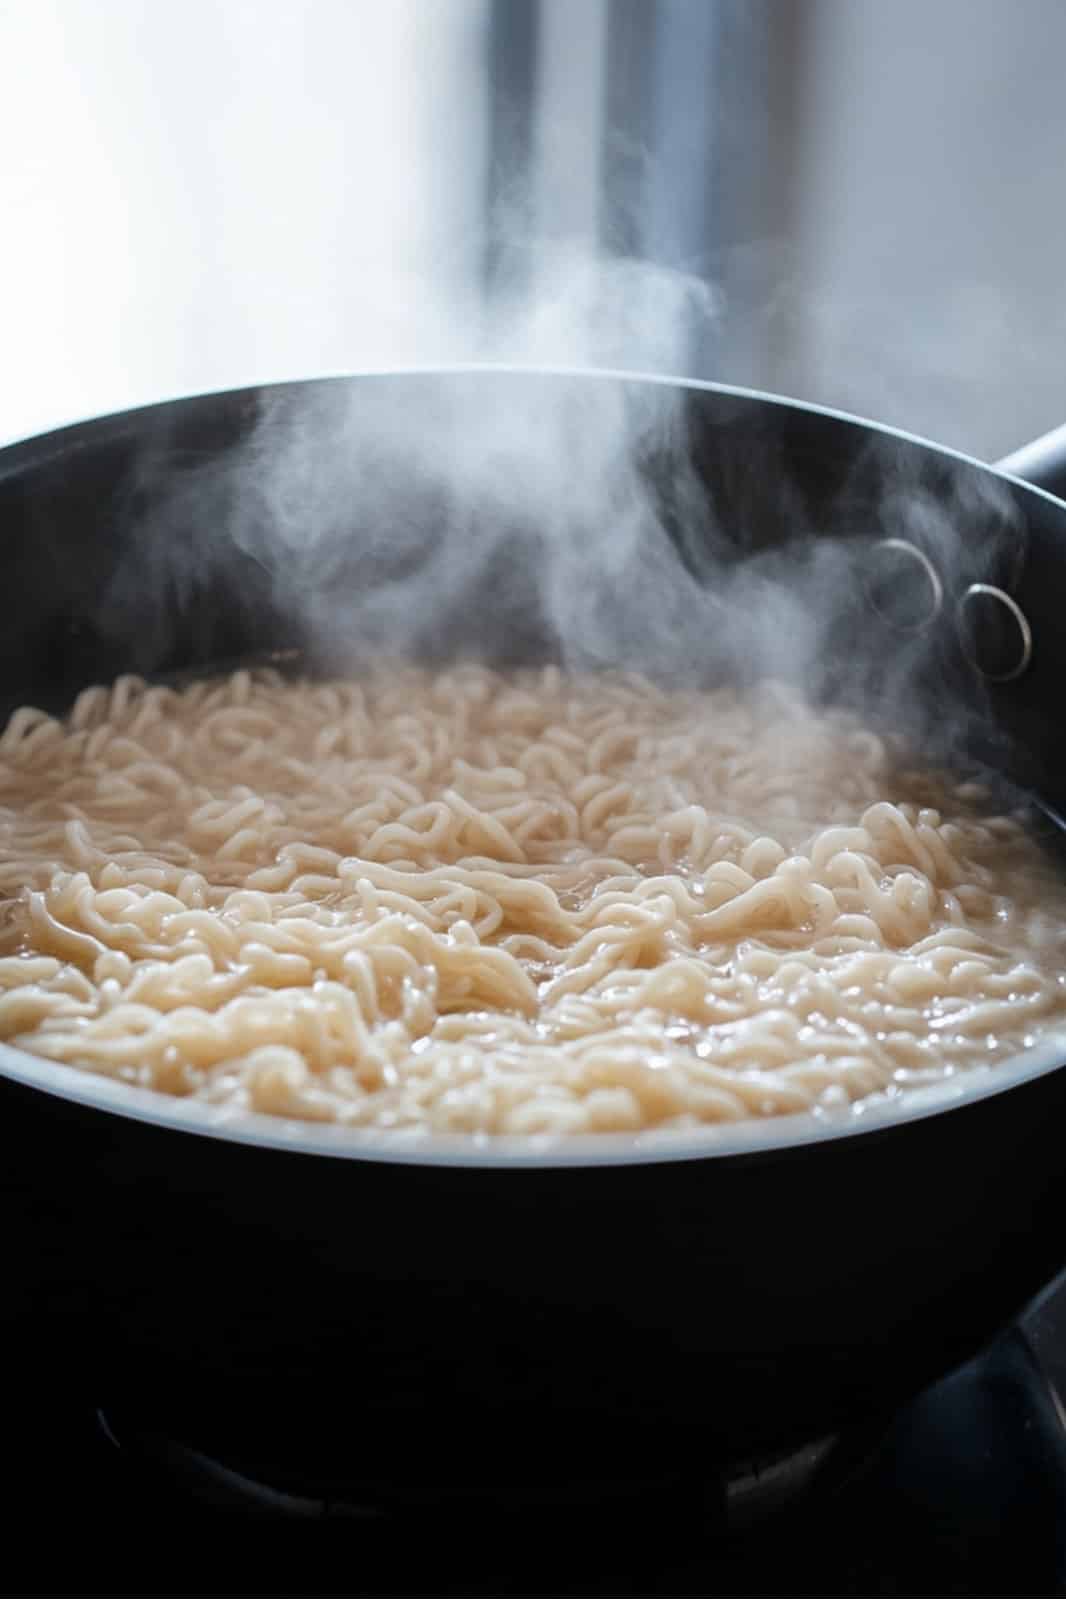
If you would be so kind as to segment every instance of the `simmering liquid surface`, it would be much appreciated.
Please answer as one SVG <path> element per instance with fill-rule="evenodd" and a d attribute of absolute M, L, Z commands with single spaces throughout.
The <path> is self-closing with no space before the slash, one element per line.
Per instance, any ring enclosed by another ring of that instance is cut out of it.
<path fill-rule="evenodd" d="M 127 679 L 85 692 L 63 722 L 23 709 L 0 737 L 0 1038 L 40 1057 L 156 1090 L 286 1117 L 490 1135 L 684 1128 L 806 1110 L 821 1114 L 994 1063 L 1062 1025 L 1066 1012 L 1066 892 L 1016 817 L 986 815 L 981 791 L 942 774 L 910 770 L 902 754 L 843 712 L 815 713 L 781 685 L 753 691 L 665 692 L 634 676 L 567 678 L 554 667 L 505 677 L 473 665 L 432 673 L 400 665 L 356 681 L 300 682 L 248 671 L 175 691 Z"/>

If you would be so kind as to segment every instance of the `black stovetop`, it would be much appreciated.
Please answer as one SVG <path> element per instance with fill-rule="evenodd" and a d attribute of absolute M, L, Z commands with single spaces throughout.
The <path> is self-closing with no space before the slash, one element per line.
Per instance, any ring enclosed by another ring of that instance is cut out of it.
<path fill-rule="evenodd" d="M 157 1442 L 146 1446 L 133 1420 L 103 1415 L 90 1400 L 50 1407 L 41 1390 L 7 1369 L 5 1562 L 24 1592 L 93 1594 L 538 1595 L 1066 1595 L 1066 1434 L 1053 1380 L 1030 1332 L 1019 1326 L 977 1360 L 936 1385 L 856 1448 L 809 1452 L 823 1463 L 792 1500 L 768 1512 L 769 1495 L 749 1492 L 760 1475 L 787 1482 L 790 1466 L 757 1466 L 740 1486 L 706 1483 L 698 1462 L 673 1463 L 670 1478 L 623 1502 L 508 1507 L 507 1502 L 429 1503 L 396 1514 L 307 1495 L 246 1494 L 247 1481 L 181 1450 L 163 1466 Z"/>

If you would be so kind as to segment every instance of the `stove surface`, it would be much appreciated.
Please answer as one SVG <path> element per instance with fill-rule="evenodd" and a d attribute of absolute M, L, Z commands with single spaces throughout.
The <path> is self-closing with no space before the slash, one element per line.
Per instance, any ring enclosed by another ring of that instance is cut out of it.
<path fill-rule="evenodd" d="M 694 1460 L 619 1494 L 589 1489 L 584 1496 L 509 1504 L 505 1495 L 387 1510 L 362 1497 L 290 1482 L 280 1489 L 138 1429 L 135 1418 L 102 1414 L 92 1401 L 50 1408 L 46 1398 L 15 1397 L 8 1402 L 5 1556 L 25 1592 L 124 1595 L 222 1593 L 353 1595 L 936 1595 L 1066 1594 L 1066 1435 L 1054 1388 L 1025 1334 L 1013 1329 L 978 1360 L 927 1391 L 874 1438 L 848 1442 L 821 1441 L 792 1456 L 736 1469 L 727 1481 L 706 1482 Z"/>

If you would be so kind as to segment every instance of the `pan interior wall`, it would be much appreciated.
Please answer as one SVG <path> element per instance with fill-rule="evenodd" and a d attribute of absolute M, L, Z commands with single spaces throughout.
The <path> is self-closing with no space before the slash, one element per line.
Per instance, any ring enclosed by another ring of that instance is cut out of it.
<path fill-rule="evenodd" d="M 484 409 L 561 406 L 581 427 L 596 428 L 599 403 L 614 405 L 625 388 L 645 394 L 637 380 L 499 372 L 333 380 L 182 401 L 76 427 L 0 454 L 0 520 L 8 555 L 8 606 L 0 648 L 3 714 L 27 702 L 61 712 L 83 686 L 130 670 L 155 678 L 282 654 L 318 670 L 347 670 L 401 640 L 404 652 L 433 662 L 471 655 L 497 666 L 574 657 L 575 646 L 544 594 L 539 506 L 474 493 L 468 501 L 424 463 L 363 495 L 362 466 L 349 460 L 312 568 L 275 538 L 276 502 L 253 491 L 265 409 L 278 447 L 307 420 L 307 402 L 331 405 L 343 391 L 347 425 L 375 430 L 384 411 L 469 405 L 472 380 L 484 391 Z M 676 426 L 641 439 L 631 468 L 688 590 L 706 596 L 706 627 L 680 634 L 662 660 L 649 658 L 641 616 L 657 606 L 638 559 L 602 589 L 598 552 L 574 569 L 599 606 L 619 604 L 634 620 L 611 635 L 617 665 L 714 681 L 760 675 L 776 598 L 800 589 L 824 610 L 818 650 L 805 666 L 811 697 L 861 704 L 874 718 L 906 709 L 907 729 L 956 755 L 988 761 L 1060 804 L 1066 793 L 1066 771 L 1057 746 L 1057 696 L 1066 647 L 1058 642 L 1058 512 L 1053 504 L 1007 488 L 977 467 L 835 417 L 711 390 L 684 390 Z M 990 579 L 1014 584 L 1034 625 L 1034 667 L 1016 684 L 991 687 L 976 676 L 960 651 L 953 606 L 968 582 Z M 917 638 L 870 601 L 873 554 L 885 539 L 902 539 L 943 559 L 928 532 L 933 511 L 959 530 L 944 573 L 944 614 Z M 413 628 L 404 621 L 403 583 L 428 557 L 443 524 L 486 551 Z M 567 529 L 565 505 L 553 536 L 580 544 L 582 528 Z M 329 626 L 319 627 L 324 592 L 329 598 Z M 285 512 L 300 523 L 299 496 Z"/>

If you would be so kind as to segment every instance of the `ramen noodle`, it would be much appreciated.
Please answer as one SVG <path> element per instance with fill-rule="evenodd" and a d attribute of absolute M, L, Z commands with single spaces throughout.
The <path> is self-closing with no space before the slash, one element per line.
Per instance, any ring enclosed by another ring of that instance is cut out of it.
<path fill-rule="evenodd" d="M 248 671 L 174 690 L 127 678 L 83 693 L 65 720 L 20 709 L 0 737 L 0 1039 L 52 1062 L 217 1106 L 370 1127 L 491 1135 L 679 1129 L 805 1111 L 825 1116 L 1003 1059 L 1063 1021 L 1066 897 L 1016 815 L 986 815 L 976 786 L 907 765 L 899 750 L 841 711 L 815 712 L 780 684 L 750 691 L 665 691 L 634 675 L 566 676 L 555 667 L 509 675 L 466 664 L 435 673 L 397 665 L 352 681 L 297 681 Z"/>

